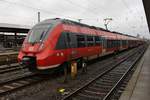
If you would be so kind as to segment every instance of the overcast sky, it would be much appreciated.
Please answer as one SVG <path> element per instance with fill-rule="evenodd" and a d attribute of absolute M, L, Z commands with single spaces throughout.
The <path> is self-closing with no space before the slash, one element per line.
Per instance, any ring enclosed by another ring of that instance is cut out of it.
<path fill-rule="evenodd" d="M 61 18 L 65 18 L 77 21 L 77 19 L 84 19 L 80 22 L 104 28 L 104 20 L 102 20 L 106 18 L 110 18 L 114 19 L 108 24 L 108 29 L 112 30 L 113 31 L 117 31 L 136 36 L 136 35 L 140 33 L 141 37 L 150 37 L 148 30 L 145 14 L 142 2 L 142 0 L 0 0 L 0 23 L 6 23 L 24 25 L 32 26 L 36 24 L 37 22 L 37 11 L 41 12 L 41 20 L 58 17 Z"/>

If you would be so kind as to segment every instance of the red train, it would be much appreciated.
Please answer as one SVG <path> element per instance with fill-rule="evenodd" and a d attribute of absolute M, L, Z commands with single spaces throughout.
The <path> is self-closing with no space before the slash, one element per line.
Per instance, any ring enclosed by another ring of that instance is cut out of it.
<path fill-rule="evenodd" d="M 79 65 L 85 65 L 85 62 L 89 60 L 94 59 L 98 57 L 110 54 L 119 51 L 133 47 L 135 47 L 143 43 L 142 42 L 142 41 L 134 37 L 115 32 L 108 31 L 98 27 L 90 26 L 72 21 L 63 19 L 55 18 L 57 19 L 49 19 L 39 23 L 32 28 L 29 32 L 23 44 L 18 56 L 18 60 L 28 67 L 31 71 L 40 71 L 44 70 L 57 68 L 62 67 L 59 65 L 62 65 L 72 61 L 77 61 Z"/>

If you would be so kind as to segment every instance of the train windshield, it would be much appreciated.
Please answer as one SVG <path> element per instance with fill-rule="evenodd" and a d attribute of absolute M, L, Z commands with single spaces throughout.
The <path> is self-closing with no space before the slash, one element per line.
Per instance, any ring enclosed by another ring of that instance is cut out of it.
<path fill-rule="evenodd" d="M 51 30 L 53 25 L 51 24 L 39 24 L 37 25 L 30 30 L 29 35 L 27 41 L 29 43 L 34 43 L 41 42 L 47 38 L 49 34 L 48 34 L 50 30 Z"/>

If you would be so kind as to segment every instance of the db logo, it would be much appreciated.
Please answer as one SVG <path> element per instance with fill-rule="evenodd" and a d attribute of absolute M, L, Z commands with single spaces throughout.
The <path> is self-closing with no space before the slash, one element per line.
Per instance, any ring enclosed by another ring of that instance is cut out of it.
<path fill-rule="evenodd" d="M 35 48 L 31 47 L 30 46 L 29 51 L 33 51 L 33 49 Z"/>

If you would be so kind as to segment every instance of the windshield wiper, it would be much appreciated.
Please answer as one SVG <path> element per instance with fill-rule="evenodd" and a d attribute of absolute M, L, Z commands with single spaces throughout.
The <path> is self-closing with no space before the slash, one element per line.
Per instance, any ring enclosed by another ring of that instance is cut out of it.
<path fill-rule="evenodd" d="M 42 41 L 45 37 L 47 32 L 43 31 L 40 37 L 40 42 L 42 42 Z"/>

